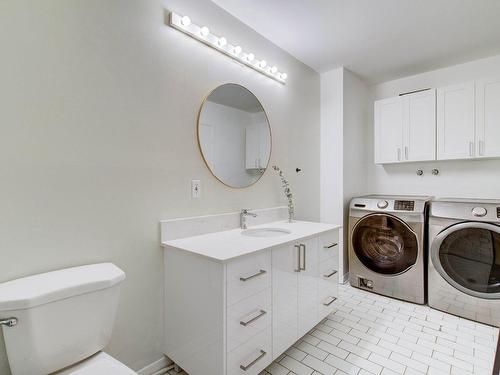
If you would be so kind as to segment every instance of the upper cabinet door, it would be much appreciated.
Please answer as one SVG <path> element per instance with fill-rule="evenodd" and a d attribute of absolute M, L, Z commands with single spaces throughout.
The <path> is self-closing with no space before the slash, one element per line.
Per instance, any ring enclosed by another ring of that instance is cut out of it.
<path fill-rule="evenodd" d="M 476 83 L 476 155 L 479 157 L 500 157 L 500 77 L 495 79 L 489 79 L 481 80 Z"/>
<path fill-rule="evenodd" d="M 436 159 L 436 93 L 435 89 L 425 91 L 403 96 L 404 104 L 404 142 L 403 159 L 406 161 L 427 161 Z"/>
<path fill-rule="evenodd" d="M 396 97 L 387 99 L 376 101 L 374 106 L 375 126 L 375 163 L 379 164 L 386 163 L 392 163 L 402 161 L 403 126 L 403 119 L 404 115 L 402 97 Z"/>
<path fill-rule="evenodd" d="M 457 159 L 465 159 L 475 157 L 475 126 L 474 111 L 475 101 L 474 82 L 461 84 L 445 87 L 437 90 L 437 122 L 438 160 Z"/>

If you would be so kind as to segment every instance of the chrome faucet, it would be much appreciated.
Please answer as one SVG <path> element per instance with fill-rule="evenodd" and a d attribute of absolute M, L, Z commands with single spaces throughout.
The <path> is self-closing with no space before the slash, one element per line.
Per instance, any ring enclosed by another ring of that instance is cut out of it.
<path fill-rule="evenodd" d="M 249 212 L 249 210 L 247 209 L 242 209 L 240 213 L 240 225 L 241 229 L 247 229 L 246 218 L 248 216 L 257 217 L 257 214 Z"/>

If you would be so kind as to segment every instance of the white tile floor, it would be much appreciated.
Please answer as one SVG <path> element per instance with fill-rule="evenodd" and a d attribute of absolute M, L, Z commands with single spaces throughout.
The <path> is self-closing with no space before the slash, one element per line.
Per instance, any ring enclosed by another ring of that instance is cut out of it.
<path fill-rule="evenodd" d="M 404 302 L 356 289 L 349 286 L 340 286 L 335 313 L 331 314 L 264 371 L 261 375 L 420 375 L 440 375 L 444 374 L 459 375 L 491 375 L 499 330 L 495 328 L 450 315 L 427 307 Z"/>
<path fill-rule="evenodd" d="M 412 375 L 426 374 L 431 375 L 449 374 L 454 375 L 491 375 L 499 330 L 495 328 L 443 313 L 425 306 L 421 306 L 392 299 L 346 286 L 340 286 L 339 291 L 340 296 L 336 302 L 336 311 L 324 320 L 262 373 L 266 375 L 391 375 L 397 374 Z"/>

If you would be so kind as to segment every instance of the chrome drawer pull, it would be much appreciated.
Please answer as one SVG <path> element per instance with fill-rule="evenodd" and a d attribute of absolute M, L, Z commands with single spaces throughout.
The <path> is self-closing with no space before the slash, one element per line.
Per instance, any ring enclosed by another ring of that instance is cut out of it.
<path fill-rule="evenodd" d="M 300 244 L 299 247 L 299 262 L 301 258 L 300 255 L 300 249 L 304 250 L 303 251 L 303 264 L 301 267 L 300 262 L 299 264 L 299 270 L 304 271 L 306 271 L 306 245 L 304 244 Z"/>
<path fill-rule="evenodd" d="M 301 254 L 300 256 L 301 250 L 301 245 L 294 245 L 294 246 L 297 250 L 297 268 L 294 269 L 294 272 L 300 272 L 301 270 Z"/>
<path fill-rule="evenodd" d="M 337 272 L 338 271 L 334 270 L 329 274 L 326 274 L 322 275 L 326 278 L 329 278 L 337 273 Z"/>
<path fill-rule="evenodd" d="M 334 247 L 338 245 L 338 243 L 332 243 L 331 245 L 325 246 L 324 245 L 324 249 L 329 249 Z"/>
<path fill-rule="evenodd" d="M 240 365 L 240 369 L 244 370 L 242 371 L 246 371 L 250 368 L 267 354 L 265 351 L 261 350 L 260 351 L 260 355 L 255 359 L 247 365 Z"/>
<path fill-rule="evenodd" d="M 329 306 L 338 298 L 332 297 L 329 297 L 333 299 L 331 301 L 327 303 L 323 302 L 324 307 L 325 306 Z"/>
<path fill-rule="evenodd" d="M 267 314 L 267 312 L 263 310 L 260 310 L 260 314 L 251 319 L 245 322 L 244 321 L 240 321 L 240 324 L 245 327 L 251 323 L 255 321 L 263 316 Z"/>
<path fill-rule="evenodd" d="M 242 281 L 244 282 L 261 275 L 266 274 L 267 271 L 262 269 L 260 270 L 256 274 L 246 277 L 240 277 L 240 281 Z"/>

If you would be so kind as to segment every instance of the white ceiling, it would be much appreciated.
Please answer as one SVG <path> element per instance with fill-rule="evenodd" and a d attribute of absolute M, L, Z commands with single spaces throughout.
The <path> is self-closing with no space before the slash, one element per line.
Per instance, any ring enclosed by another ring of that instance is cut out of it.
<path fill-rule="evenodd" d="M 370 83 L 380 82 L 489 56 L 500 54 L 500 0 L 211 0 L 268 39 L 320 73 L 343 65 Z"/>

